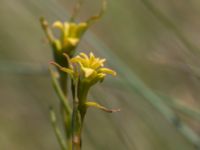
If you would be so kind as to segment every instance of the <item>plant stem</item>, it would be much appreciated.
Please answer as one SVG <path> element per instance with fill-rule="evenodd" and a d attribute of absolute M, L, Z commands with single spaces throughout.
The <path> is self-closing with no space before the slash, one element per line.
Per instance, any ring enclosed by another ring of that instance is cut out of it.
<path fill-rule="evenodd" d="M 73 130 L 72 137 L 72 150 L 81 150 L 81 123 L 80 114 L 78 110 L 78 108 L 79 107 L 75 106 L 76 108 L 73 109 L 72 120 L 72 126 Z"/>
<path fill-rule="evenodd" d="M 50 116 L 52 125 L 55 132 L 57 138 L 62 150 L 66 150 L 66 145 L 61 133 L 60 129 L 58 128 L 57 123 L 56 116 L 54 111 L 51 107 L 50 110 Z"/>
<path fill-rule="evenodd" d="M 67 150 L 71 150 L 72 148 L 71 135 L 72 137 L 71 132 L 71 113 L 68 113 L 64 108 L 63 104 L 61 102 L 60 110 L 61 108 L 61 112 L 63 119 L 63 123 L 64 125 L 66 138 L 67 146 L 68 147 Z M 66 98 L 68 94 L 67 93 L 67 84 L 68 78 L 66 74 L 67 73 L 59 72 L 60 76 L 59 80 L 60 84 L 60 86 L 65 96 Z"/>
<path fill-rule="evenodd" d="M 66 96 L 66 93 L 64 93 L 64 89 L 61 88 L 65 87 L 64 83 L 66 83 L 67 82 L 62 83 L 61 80 L 60 78 L 59 82 L 60 81 L 59 83 L 53 71 L 53 70 L 50 69 L 51 76 L 52 80 L 53 86 L 58 96 L 60 101 L 61 111 L 63 118 L 64 121 L 63 121 L 65 129 L 66 137 L 67 140 L 66 141 L 68 149 L 66 150 L 71 150 L 71 144 L 72 146 L 71 141 L 71 109 L 69 105 L 69 102 Z M 62 87 L 61 84 L 63 84 Z"/>
<path fill-rule="evenodd" d="M 81 150 L 81 135 L 82 125 L 81 116 L 78 108 L 79 102 L 77 95 L 77 89 L 78 85 L 77 87 L 78 82 L 76 81 L 75 80 L 72 84 L 73 100 L 73 105 L 72 122 L 72 150 Z"/>

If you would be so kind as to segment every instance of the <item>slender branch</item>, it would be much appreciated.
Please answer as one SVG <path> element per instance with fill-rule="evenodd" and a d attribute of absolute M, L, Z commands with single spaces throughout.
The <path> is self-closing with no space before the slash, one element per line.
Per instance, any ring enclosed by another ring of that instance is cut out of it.
<path fill-rule="evenodd" d="M 104 14 L 107 7 L 107 0 L 102 0 L 102 5 L 100 10 L 98 14 L 91 17 L 87 20 L 88 25 L 90 25 L 94 22 L 100 19 L 103 15 Z"/>
<path fill-rule="evenodd" d="M 63 116 L 65 130 L 67 139 L 66 142 L 67 140 L 67 145 L 69 150 L 71 149 L 71 133 L 72 135 L 71 126 L 71 117 L 72 111 L 70 107 L 69 102 L 62 89 L 61 88 L 61 87 L 56 77 L 55 72 L 53 72 L 53 70 L 49 68 L 51 76 L 53 86 L 59 98 L 61 105 L 62 116 Z"/>
<path fill-rule="evenodd" d="M 46 21 L 44 17 L 41 17 L 40 20 L 41 25 L 44 31 L 49 42 L 52 43 L 54 41 L 54 37 L 52 32 L 49 27 L 47 20 Z"/>
<path fill-rule="evenodd" d="M 57 125 L 57 121 L 55 113 L 53 109 L 54 108 L 50 108 L 49 113 L 50 111 L 50 116 L 52 125 L 56 136 L 62 150 L 67 150 L 66 143 L 65 145 L 65 140 L 63 138 L 60 130 L 58 126 Z"/>
<path fill-rule="evenodd" d="M 78 109 L 78 107 L 79 101 L 77 95 L 78 81 L 74 80 L 72 84 L 74 85 L 72 85 L 73 93 L 73 107 L 72 122 L 72 132 L 73 130 L 72 137 L 72 150 L 81 150 L 81 126 L 82 126 L 80 113 Z"/>
<path fill-rule="evenodd" d="M 84 0 L 78 0 L 78 1 L 75 6 L 73 10 L 72 17 L 71 15 L 70 22 L 74 22 L 75 19 L 80 11 L 81 6 L 82 6 Z"/>
<path fill-rule="evenodd" d="M 70 115 L 72 111 L 68 102 L 67 98 L 62 90 L 56 77 L 55 72 L 51 69 L 49 68 L 51 76 L 53 86 L 56 92 L 59 97 L 60 102 L 62 103 L 64 107 L 67 114 L 67 115 L 71 116 Z"/>

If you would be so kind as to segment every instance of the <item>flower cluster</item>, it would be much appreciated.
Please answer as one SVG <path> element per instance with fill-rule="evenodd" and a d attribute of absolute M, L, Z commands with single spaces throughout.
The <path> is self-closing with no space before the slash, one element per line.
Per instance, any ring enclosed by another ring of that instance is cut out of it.
<path fill-rule="evenodd" d="M 86 22 L 77 23 L 73 22 L 66 22 L 56 21 L 52 24 L 52 28 L 50 26 L 49 26 L 47 21 L 43 18 L 41 18 L 41 24 L 50 44 L 52 46 L 55 57 L 61 57 L 62 59 L 62 54 L 65 53 L 66 53 L 71 57 L 72 57 L 75 51 L 75 50 L 79 43 L 83 35 L 88 28 L 90 23 Z M 55 37 L 53 31 L 52 33 L 52 29 L 53 28 L 61 30 L 58 37 Z"/>
<path fill-rule="evenodd" d="M 76 80 L 77 79 L 81 82 L 89 85 L 90 86 L 95 84 L 95 83 L 103 81 L 103 80 L 106 76 L 108 74 L 115 76 L 116 74 L 116 72 L 108 68 L 105 68 L 104 65 L 105 59 L 103 59 L 93 56 L 95 55 L 91 52 L 89 55 L 89 56 L 84 53 L 80 53 L 80 54 L 70 59 L 65 53 L 66 58 L 67 58 L 69 65 L 70 63 L 69 68 L 67 68 L 63 67 L 56 63 L 54 63 L 58 68 L 64 72 L 68 73 L 71 77 L 71 78 Z"/>
<path fill-rule="evenodd" d="M 88 28 L 88 24 L 84 22 L 77 24 L 79 23 L 69 22 L 65 22 L 63 23 L 59 21 L 57 21 L 53 23 L 53 28 L 56 28 L 60 30 L 60 37 L 58 39 L 54 39 L 55 44 L 56 42 L 57 49 L 58 51 L 65 52 L 69 54 L 74 50 L 79 43 L 80 40 L 82 36 L 87 29 Z"/>

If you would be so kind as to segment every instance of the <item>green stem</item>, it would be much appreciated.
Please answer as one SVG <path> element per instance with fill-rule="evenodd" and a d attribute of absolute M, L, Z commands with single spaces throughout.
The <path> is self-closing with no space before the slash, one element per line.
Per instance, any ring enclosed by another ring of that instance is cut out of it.
<path fill-rule="evenodd" d="M 60 86 L 65 96 L 67 97 L 67 76 L 65 72 L 64 74 L 64 72 L 59 70 L 59 74 L 60 76 L 59 80 Z"/>
<path fill-rule="evenodd" d="M 68 113 L 64 108 L 63 104 L 61 102 L 60 110 L 61 108 L 61 113 L 63 118 L 63 122 L 65 131 L 67 146 L 68 148 L 66 149 L 70 150 L 72 149 L 72 145 L 71 138 L 72 137 L 71 132 L 71 113 Z M 68 94 L 67 93 L 67 82 L 68 78 L 66 74 L 67 73 L 59 72 L 60 76 L 59 80 L 60 84 L 60 86 L 65 96 L 66 98 Z"/>
<path fill-rule="evenodd" d="M 81 135 L 82 125 L 81 116 L 78 108 L 79 104 L 79 101 L 77 95 L 77 86 L 78 88 L 77 83 L 78 85 L 77 81 L 75 81 L 72 83 L 73 101 L 73 105 L 72 122 L 72 150 L 81 150 Z"/>
<path fill-rule="evenodd" d="M 58 96 L 60 101 L 63 105 L 65 109 L 66 113 L 70 115 L 71 111 L 70 105 L 69 104 L 67 98 L 63 92 L 60 86 L 58 81 L 57 80 L 55 73 L 52 69 L 49 69 L 51 74 L 52 83 L 56 93 L 57 93 Z"/>
<path fill-rule="evenodd" d="M 78 93 L 79 104 L 78 108 L 80 112 L 81 118 L 82 123 L 83 123 L 87 109 L 87 106 L 85 104 L 87 100 L 87 97 L 89 89 L 89 85 L 88 85 L 83 82 L 82 84 L 81 82 L 81 87 L 80 85 L 78 91 L 77 95 Z"/>
<path fill-rule="evenodd" d="M 55 113 L 53 109 L 51 107 L 50 110 L 50 116 L 52 125 L 56 135 L 58 141 L 60 145 L 62 150 L 67 150 L 66 147 L 65 142 L 63 138 L 60 130 L 57 125 L 57 121 Z"/>
<path fill-rule="evenodd" d="M 73 130 L 72 137 L 72 150 L 81 150 L 81 129 L 82 131 L 81 124 L 81 119 L 80 114 L 76 103 L 75 106 L 73 110 L 72 119 L 72 126 Z"/>
<path fill-rule="evenodd" d="M 66 93 L 64 93 L 64 87 L 67 87 L 64 85 L 61 86 L 62 83 L 60 78 L 59 82 L 60 80 L 60 84 L 58 81 L 53 70 L 50 69 L 51 76 L 52 80 L 53 86 L 59 98 L 61 106 L 61 110 L 64 122 L 65 132 L 67 140 L 66 140 L 68 148 L 68 150 L 71 150 L 71 110 L 68 99 L 67 100 Z M 64 83 L 66 83 L 65 81 Z M 62 80 L 63 82 L 63 79 Z"/>

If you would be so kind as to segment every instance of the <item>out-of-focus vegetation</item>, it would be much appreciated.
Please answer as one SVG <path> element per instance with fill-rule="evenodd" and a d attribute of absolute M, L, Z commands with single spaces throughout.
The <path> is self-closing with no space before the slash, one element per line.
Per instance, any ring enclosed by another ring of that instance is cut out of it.
<path fill-rule="evenodd" d="M 110 0 L 108 3 L 108 9 L 102 20 L 95 24 L 90 31 L 86 33 L 83 40 L 78 49 L 83 50 L 88 54 L 91 50 L 104 57 L 108 58 L 111 65 L 118 73 L 117 79 L 106 79 L 107 81 L 102 85 L 97 85 L 90 96 L 94 100 L 111 107 L 120 107 L 122 112 L 109 115 L 94 109 L 89 110 L 85 127 L 83 150 L 155 150 L 193 150 L 198 149 L 200 138 L 200 117 L 199 113 L 200 105 L 199 97 L 200 83 L 199 77 L 200 73 L 199 69 L 200 63 L 199 59 L 200 53 L 199 37 L 200 15 L 200 2 L 193 0 L 190 1 L 186 0 L 179 1 L 171 0 L 119 0 L 118 1 Z M 47 70 L 49 60 L 52 60 L 51 50 L 46 41 L 38 20 L 40 16 L 44 16 L 52 22 L 59 19 L 63 20 L 67 20 L 75 1 L 65 0 L 0 0 L 0 82 L 0 149 L 5 150 L 46 150 L 60 149 L 55 137 L 49 120 L 48 107 L 52 104 L 57 104 L 57 98 L 51 85 L 50 77 Z M 86 0 L 81 10 L 80 21 L 87 17 L 98 9 L 102 1 L 92 0 Z"/>

